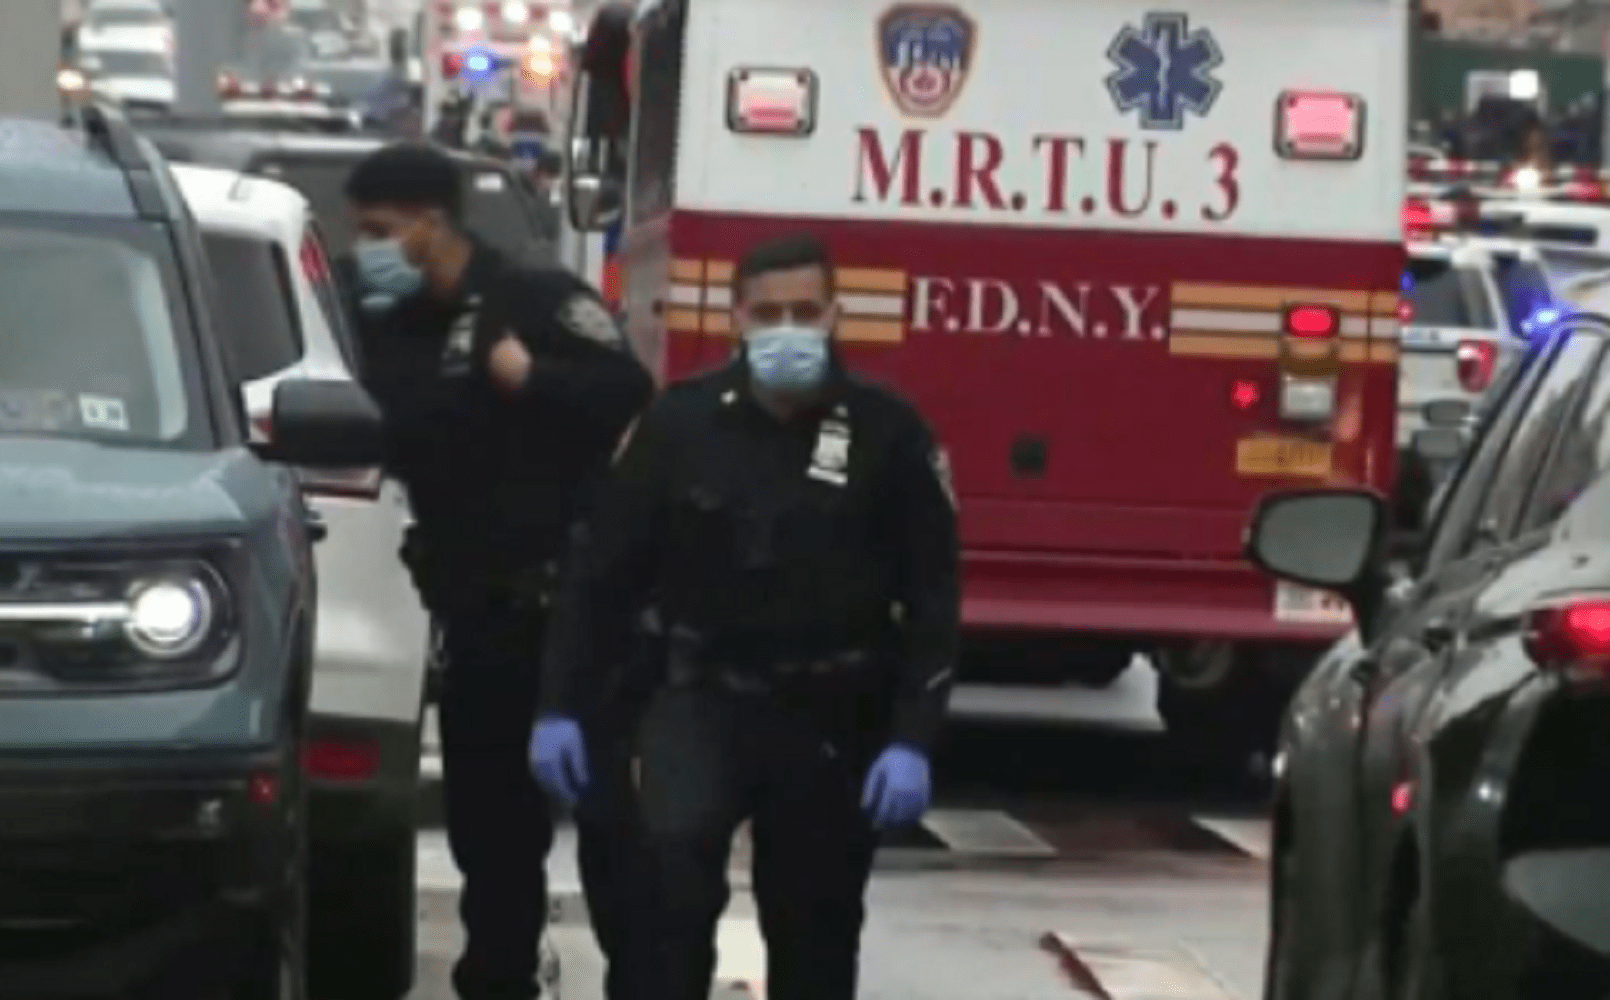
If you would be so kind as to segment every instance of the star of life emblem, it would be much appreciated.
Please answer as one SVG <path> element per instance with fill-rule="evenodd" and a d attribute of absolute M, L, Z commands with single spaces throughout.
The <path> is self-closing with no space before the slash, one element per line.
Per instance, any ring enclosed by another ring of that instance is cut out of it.
<path fill-rule="evenodd" d="M 978 32 L 974 21 L 958 7 L 942 4 L 899 4 L 888 9 L 880 18 L 877 25 L 880 65 L 889 95 L 903 114 L 912 118 L 935 119 L 942 117 L 957 100 L 972 68 Z"/>
<path fill-rule="evenodd" d="M 1150 131 L 1177 131 L 1183 129 L 1187 110 L 1201 119 L 1209 115 L 1223 86 L 1212 72 L 1223 64 L 1223 54 L 1213 35 L 1206 28 L 1191 29 L 1186 13 L 1147 13 L 1140 28 L 1127 24 L 1108 47 L 1107 58 L 1118 68 L 1104 80 L 1116 108 L 1124 114 L 1136 110 L 1141 128 Z"/>

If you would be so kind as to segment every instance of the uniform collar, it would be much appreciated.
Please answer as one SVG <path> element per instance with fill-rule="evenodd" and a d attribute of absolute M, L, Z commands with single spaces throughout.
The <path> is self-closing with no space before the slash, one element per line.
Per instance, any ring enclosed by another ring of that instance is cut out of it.
<path fill-rule="evenodd" d="M 799 411 L 786 421 L 781 421 L 756 398 L 746 359 L 740 349 L 737 356 L 723 371 L 720 378 L 719 400 L 722 411 L 746 417 L 762 419 L 791 426 L 814 426 L 827 416 L 843 408 L 849 389 L 849 377 L 835 351 L 827 378 L 814 404 Z"/>

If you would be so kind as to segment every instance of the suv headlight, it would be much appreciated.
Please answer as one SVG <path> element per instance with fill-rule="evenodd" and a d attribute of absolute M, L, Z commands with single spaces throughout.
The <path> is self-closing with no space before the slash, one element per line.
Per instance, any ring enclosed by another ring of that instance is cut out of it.
<path fill-rule="evenodd" d="M 213 588 L 197 575 L 164 577 L 137 581 L 129 590 L 124 631 L 131 645 L 148 657 L 159 660 L 183 659 L 197 652 L 213 634 L 217 616 Z"/>

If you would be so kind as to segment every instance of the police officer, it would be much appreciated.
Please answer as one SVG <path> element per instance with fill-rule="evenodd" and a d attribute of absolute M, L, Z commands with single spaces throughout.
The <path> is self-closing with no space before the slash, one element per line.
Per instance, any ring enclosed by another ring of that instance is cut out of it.
<path fill-rule="evenodd" d="M 705 1000 L 712 985 L 715 927 L 727 901 L 726 866 L 735 828 L 750 819 L 755 854 L 754 891 L 769 961 L 768 994 L 777 1000 L 851 1000 L 855 992 L 864 895 L 879 830 L 918 821 L 931 799 L 929 755 L 951 689 L 959 606 L 956 520 L 946 461 L 915 409 L 892 393 L 847 374 L 830 340 L 837 316 L 833 269 L 821 243 L 788 237 L 753 247 L 734 269 L 733 318 L 743 351 L 727 368 L 671 387 L 652 404 L 630 433 L 558 605 L 545 656 L 545 690 L 532 751 L 539 777 L 561 795 L 585 797 L 588 759 L 573 720 L 575 691 L 589 673 L 612 661 L 635 608 L 652 594 L 666 632 L 666 653 L 638 734 L 635 781 L 657 894 L 655 977 L 663 1000 Z"/>
<path fill-rule="evenodd" d="M 537 954 L 546 916 L 544 863 L 554 833 L 548 807 L 528 768 L 526 748 L 537 697 L 538 659 L 555 566 L 589 480 L 603 473 L 621 433 L 652 393 L 651 379 L 625 348 L 613 320 L 591 289 L 568 272 L 520 269 L 460 227 L 463 191 L 458 172 L 446 154 L 427 145 L 398 144 L 377 151 L 353 169 L 346 186 L 358 233 L 353 260 L 368 297 L 391 297 L 365 324 L 370 385 L 387 419 L 392 468 L 406 486 L 417 524 L 407 557 L 424 603 L 443 627 L 448 667 L 440 702 L 446 824 L 451 850 L 465 880 L 460 907 L 467 941 L 452 977 L 462 1000 L 529 1000 L 537 995 Z"/>

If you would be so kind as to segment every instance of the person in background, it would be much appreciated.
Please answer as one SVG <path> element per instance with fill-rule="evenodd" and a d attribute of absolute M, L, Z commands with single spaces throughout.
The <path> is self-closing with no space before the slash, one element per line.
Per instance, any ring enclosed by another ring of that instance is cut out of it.
<path fill-rule="evenodd" d="M 367 294 L 387 298 L 374 304 L 364 324 L 367 384 L 385 416 L 390 470 L 405 485 L 416 522 L 403 554 L 425 606 L 442 629 L 447 663 L 439 706 L 448 846 L 465 879 L 459 907 L 467 939 L 452 976 L 460 1000 L 531 1000 L 539 995 L 538 948 L 547 918 L 545 860 L 554 835 L 551 812 L 527 765 L 527 743 L 538 699 L 538 663 L 558 569 L 572 526 L 583 514 L 588 490 L 602 475 L 625 428 L 651 397 L 652 384 L 594 290 L 568 271 L 519 267 L 462 228 L 463 184 L 449 155 L 430 145 L 394 144 L 372 154 L 352 171 L 345 188 L 358 235 L 352 260 Z M 617 893 L 594 882 L 586 890 L 606 910 Z M 587 874 L 606 879 L 614 873 L 594 867 Z"/>

